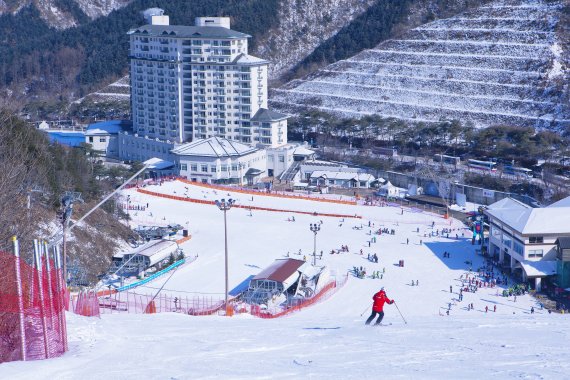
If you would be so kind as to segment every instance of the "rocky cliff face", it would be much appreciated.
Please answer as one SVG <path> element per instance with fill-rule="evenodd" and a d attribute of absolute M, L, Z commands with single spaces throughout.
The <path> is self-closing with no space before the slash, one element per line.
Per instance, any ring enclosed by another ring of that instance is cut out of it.
<path fill-rule="evenodd" d="M 81 12 L 90 19 L 95 19 L 108 14 L 112 11 L 126 5 L 133 0 L 0 0 L 0 14 L 11 13 L 16 13 L 22 8 L 31 4 L 35 5 L 40 12 L 42 18 L 48 25 L 58 29 L 66 29 L 80 24 L 79 16 L 77 10 Z"/>
<path fill-rule="evenodd" d="M 277 78 L 296 64 L 324 41 L 332 36 L 378 0 L 283 0 L 279 10 L 279 26 L 270 31 L 267 36 L 257 43 L 256 54 L 271 61 L 270 74 L 271 78 Z"/>

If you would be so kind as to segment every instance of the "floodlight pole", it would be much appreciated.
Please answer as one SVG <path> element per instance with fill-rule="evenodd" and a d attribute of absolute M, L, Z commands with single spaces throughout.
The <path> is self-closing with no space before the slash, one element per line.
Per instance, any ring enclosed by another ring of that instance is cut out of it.
<path fill-rule="evenodd" d="M 310 232 L 311 230 L 314 234 L 314 242 L 313 261 L 313 266 L 316 266 L 316 242 L 317 234 L 320 230 L 320 225 L 316 223 L 314 224 L 310 224 Z"/>
<path fill-rule="evenodd" d="M 227 229 L 227 219 L 226 215 L 227 211 L 231 209 L 235 201 L 232 199 L 224 200 L 226 199 L 221 199 L 221 201 L 217 200 L 215 202 L 216 206 L 223 212 L 224 216 L 224 231 L 225 253 L 225 304 L 226 315 L 228 315 L 227 311 L 228 309 L 228 294 L 229 290 L 228 269 L 228 252 Z"/>

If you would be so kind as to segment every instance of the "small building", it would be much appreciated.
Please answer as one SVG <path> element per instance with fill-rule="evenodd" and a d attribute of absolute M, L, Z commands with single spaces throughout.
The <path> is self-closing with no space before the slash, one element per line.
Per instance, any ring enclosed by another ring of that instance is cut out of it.
<path fill-rule="evenodd" d="M 248 289 L 243 296 L 243 300 L 250 304 L 264 305 L 268 306 L 269 304 L 278 305 L 284 303 L 288 305 L 294 304 L 296 300 L 309 298 L 316 294 L 328 279 L 328 272 L 324 270 L 324 267 L 314 267 L 302 260 L 287 258 L 289 259 L 279 259 L 251 279 L 249 283 Z"/>
<path fill-rule="evenodd" d="M 256 136 L 253 141 L 251 136 L 247 136 L 245 132 L 242 137 L 242 141 L 252 144 L 253 143 L 258 142 L 267 146 L 277 147 L 287 144 L 287 115 L 264 108 L 260 108 L 251 119 L 251 123 Z"/>
<path fill-rule="evenodd" d="M 562 288 L 570 288 L 570 237 L 561 237 L 556 240 L 557 261 L 556 259 L 557 267 L 557 285 Z"/>
<path fill-rule="evenodd" d="M 393 185 L 389 180 L 388 182 L 383 185 L 379 187 L 377 194 L 377 195 L 389 198 L 404 198 L 408 192 L 406 189 L 397 187 Z"/>
<path fill-rule="evenodd" d="M 315 151 L 308 149 L 305 145 L 301 145 L 294 149 L 293 153 L 293 157 L 295 162 L 306 162 L 310 160 L 314 160 L 315 156 Z"/>
<path fill-rule="evenodd" d="M 118 253 L 113 256 L 113 267 L 118 268 L 123 267 L 119 273 L 126 276 L 132 275 L 136 275 L 147 269 L 158 265 L 159 266 L 173 255 L 177 256 L 181 252 L 176 241 L 164 239 L 159 240 L 152 240 L 138 247 L 131 251 Z"/>
<path fill-rule="evenodd" d="M 488 252 L 515 273 L 519 270 L 523 281 L 534 278 L 534 284 L 537 290 L 541 290 L 541 280 L 556 273 L 556 261 L 559 255 L 559 244 L 561 240 L 564 245 L 565 240 L 560 238 L 570 237 L 570 207 L 565 206 L 566 199 L 547 207 L 541 208 L 535 208 L 511 198 L 506 198 L 489 206 L 484 212 L 488 216 L 490 228 L 488 244 Z M 542 261 L 550 263 L 535 264 Z"/>
<path fill-rule="evenodd" d="M 180 175 L 197 182 L 216 184 L 247 184 L 252 185 L 258 183 L 267 170 L 267 162 L 265 150 L 220 137 L 213 137 L 196 141 L 178 146 L 171 151 Z"/>
<path fill-rule="evenodd" d="M 362 172 L 362 169 L 350 167 L 338 163 L 334 163 L 326 161 L 312 160 L 307 160 L 302 162 L 301 162 L 299 170 L 300 170 L 300 180 L 309 182 L 313 172 L 318 171 L 340 172 L 355 173 Z"/>
<path fill-rule="evenodd" d="M 110 120 L 112 121 L 107 121 L 90 124 L 85 132 L 85 143 L 90 144 L 95 151 L 104 156 L 112 158 L 119 158 L 119 142 L 118 135 L 125 129 L 130 129 L 132 125 L 130 121 L 124 120 Z"/>
<path fill-rule="evenodd" d="M 291 181 L 298 172 L 298 168 L 295 162 L 293 154 L 298 145 L 290 143 L 279 147 L 268 147 L 266 151 L 268 176 L 271 177 L 279 178 L 283 181 Z M 289 172 L 288 179 L 284 178 L 285 172 Z"/>
<path fill-rule="evenodd" d="M 373 175 L 366 173 L 359 172 L 329 171 L 315 171 L 311 173 L 310 184 L 316 186 L 324 186 L 348 188 L 371 188 L 375 178 Z"/>

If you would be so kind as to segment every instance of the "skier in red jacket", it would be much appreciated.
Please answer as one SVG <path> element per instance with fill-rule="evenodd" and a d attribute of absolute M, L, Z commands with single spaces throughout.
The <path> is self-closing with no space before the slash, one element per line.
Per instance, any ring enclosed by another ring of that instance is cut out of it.
<path fill-rule="evenodd" d="M 395 300 L 391 300 L 387 297 L 383 287 L 382 287 L 380 291 L 376 293 L 373 297 L 374 303 L 373 302 L 372 312 L 371 316 L 367 320 L 365 324 L 369 325 L 378 313 L 378 318 L 375 325 L 379 325 L 384 317 L 383 307 L 386 302 L 389 304 L 393 304 Z"/>

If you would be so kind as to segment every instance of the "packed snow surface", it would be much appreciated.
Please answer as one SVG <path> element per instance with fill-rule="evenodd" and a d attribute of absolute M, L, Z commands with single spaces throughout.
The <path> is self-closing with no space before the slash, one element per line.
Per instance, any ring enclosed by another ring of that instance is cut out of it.
<path fill-rule="evenodd" d="M 457 300 L 461 278 L 469 273 L 470 261 L 474 271 L 484 263 L 461 222 L 407 208 L 349 205 L 252 195 L 210 189 L 175 181 L 145 188 L 160 193 L 205 200 L 235 198 L 238 204 L 291 210 L 293 212 L 270 212 L 233 208 L 227 212 L 230 289 L 289 252 L 291 257 L 312 259 L 313 237 L 308 224 L 323 221 L 317 237 L 317 251 L 324 250 L 323 259 L 316 262 L 335 270 L 339 279 L 355 266 L 365 266 L 368 272 L 386 270 L 381 279 L 349 277 L 347 283 L 325 301 L 282 318 L 265 320 L 246 315 L 194 317 L 176 313 L 145 315 L 123 314 L 103 315 L 101 319 L 68 315 L 70 351 L 62 357 L 43 361 L 0 364 L 0 378 L 5 379 L 298 379 L 326 379 L 337 378 L 360 379 L 395 378 L 409 379 L 566 378 L 570 370 L 568 341 L 570 330 L 566 315 L 545 313 L 530 295 L 506 298 L 497 295 L 503 288 L 483 288 L 475 293 L 465 293 L 462 303 Z M 154 293 L 161 285 L 169 295 L 210 294 L 224 296 L 224 241 L 223 213 L 215 206 L 168 199 L 142 194 L 131 188 L 122 195 L 130 195 L 131 204 L 148 205 L 146 211 L 130 211 L 133 225 L 178 223 L 188 228 L 193 238 L 182 246 L 188 255 L 198 255 L 196 260 L 176 271 L 169 281 L 163 277 L 136 291 Z M 383 286 L 397 304 L 385 306 L 384 327 L 364 326 L 370 312 L 371 296 Z M 293 211 L 324 212 L 362 216 L 362 219 L 304 215 Z M 395 229 L 395 234 L 369 235 L 379 228 Z M 342 245 L 348 245 L 350 253 L 329 254 Z M 378 264 L 367 260 L 367 253 L 378 253 Z M 441 228 L 451 228 L 450 236 L 441 236 Z M 467 310 L 467 303 L 474 303 L 474 310 Z M 444 251 L 450 252 L 450 258 L 443 258 Z M 404 260 L 404 267 L 397 266 L 398 260 Z M 419 286 L 411 286 L 412 280 L 419 281 Z M 372 236 L 378 240 L 368 246 Z M 440 236 L 429 236 L 435 230 Z M 537 311 L 530 315 L 531 305 Z"/>

